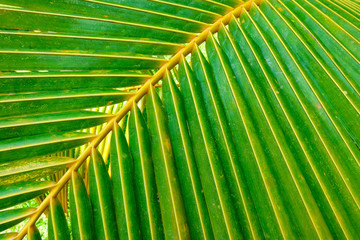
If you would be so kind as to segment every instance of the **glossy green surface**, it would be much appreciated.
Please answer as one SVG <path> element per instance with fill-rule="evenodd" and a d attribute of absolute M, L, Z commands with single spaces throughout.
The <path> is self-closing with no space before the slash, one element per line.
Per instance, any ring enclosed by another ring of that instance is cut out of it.
<path fill-rule="evenodd" d="M 161 66 L 165 61 L 164 59 L 151 57 L 140 55 L 119 55 L 82 53 L 60 52 L 62 53 L 50 52 L 22 51 L 0 51 L 0 68 L 4 71 L 29 70 L 50 70 L 54 71 L 63 70 L 86 70 L 93 69 L 100 65 L 104 70 L 125 69 L 152 69 Z M 36 65 L 32 64 L 36 61 Z"/>
<path fill-rule="evenodd" d="M 116 88 L 140 85 L 142 83 L 151 76 L 150 75 L 135 71 L 103 70 L 81 71 L 50 71 L 46 70 L 46 71 L 15 72 L 0 72 L 0 93 L 6 93 L 37 92 L 66 90 L 77 89 L 97 89 Z"/>
<path fill-rule="evenodd" d="M 166 14 L 174 18 L 179 17 L 191 20 L 196 20 L 202 22 L 208 23 L 212 23 L 219 15 L 215 14 L 221 14 L 227 11 L 229 9 L 226 7 L 217 5 L 210 2 L 197 0 L 193 1 L 185 2 L 181 0 L 150 1 L 144 0 L 137 1 L 122 1 L 120 5 L 123 5 L 133 7 L 150 11 L 156 14 L 157 13 Z M 116 3 L 120 3 L 116 0 L 101 0 L 101 2 Z"/>
<path fill-rule="evenodd" d="M 180 186 L 188 223 L 190 234 L 193 238 L 200 239 L 214 239 L 213 235 L 209 215 L 206 204 L 193 151 L 193 147 L 191 141 L 187 125 L 184 104 L 181 93 L 176 85 L 169 72 L 167 74 L 164 80 L 162 89 L 164 104 L 167 112 L 167 116 L 169 127 L 169 133 L 178 174 Z"/>
<path fill-rule="evenodd" d="M 95 239 L 94 230 L 94 222 L 90 200 L 88 195 L 81 175 L 77 172 L 73 172 L 70 185 L 70 210 L 72 233 L 73 239 L 90 240 Z"/>
<path fill-rule="evenodd" d="M 53 13 L 60 15 L 74 16 L 74 18 L 82 16 L 95 19 L 98 21 L 104 21 L 113 22 L 125 26 L 117 34 L 129 36 L 128 26 L 132 26 L 134 24 L 141 24 L 143 27 L 138 26 L 138 31 L 134 31 L 134 35 L 139 38 L 146 38 L 146 36 L 150 36 L 155 39 L 159 37 L 159 33 L 164 32 L 159 30 L 155 31 L 153 27 L 169 29 L 167 34 L 172 38 L 171 30 L 176 30 L 183 31 L 185 35 L 188 32 L 196 32 L 200 30 L 202 26 L 200 23 L 191 22 L 186 19 L 184 20 L 177 18 L 156 14 L 156 11 L 148 12 L 140 11 L 136 9 L 131 9 L 122 7 L 121 2 L 117 4 L 105 4 L 110 1 L 96 1 L 74 2 L 68 0 L 48 2 L 41 0 L 35 0 L 30 2 L 25 0 L 17 0 L 13 1 L 9 0 L 3 0 L 4 4 L 11 5 L 25 9 L 35 10 L 40 12 Z M 147 31 L 141 31 L 144 27 Z"/>
<path fill-rule="evenodd" d="M 18 208 L 14 209 L 4 210 L 0 211 L 0 231 L 2 231 L 11 227 L 21 222 L 25 219 L 29 217 L 36 209 L 34 208 Z"/>
<path fill-rule="evenodd" d="M 108 90 L 93 89 L 89 90 L 68 90 L 53 92 L 35 93 L 31 93 L 11 95 L 0 95 L 0 117 L 11 116 L 28 115 L 26 114 L 43 113 L 65 111 L 109 105 L 121 102 L 132 96 L 132 93 L 114 90 Z"/>
<path fill-rule="evenodd" d="M 7 240 L 13 238 L 18 234 L 14 232 L 10 232 L 8 233 L 4 233 L 0 234 L 0 239 L 3 240 Z"/>
<path fill-rule="evenodd" d="M 153 164 L 151 156 L 151 148 L 149 134 L 147 127 L 141 112 L 138 107 L 134 104 L 131 111 L 129 121 L 129 145 L 134 161 L 134 174 L 135 186 L 136 202 L 138 209 L 140 219 L 141 233 L 144 239 L 164 239 L 163 226 L 162 227 L 160 208 L 158 200 Z"/>
<path fill-rule="evenodd" d="M 148 24 L 138 24 L 135 22 L 130 22 L 116 17 L 116 14 L 112 19 L 103 14 L 100 16 L 95 12 L 94 16 L 84 16 L 76 11 L 82 10 L 80 5 L 79 8 L 73 12 L 56 12 L 36 10 L 32 10 L 0 7 L 0 10 L 4 13 L 0 16 L 1 28 L 6 27 L 6 29 L 18 29 L 24 31 L 29 31 L 34 30 L 34 25 L 39 30 L 43 32 L 49 32 L 66 33 L 74 35 L 81 34 L 93 36 L 123 37 L 134 38 L 151 39 L 171 42 L 174 43 L 182 43 L 186 42 L 196 35 L 195 33 L 174 29 L 169 27 L 155 26 Z M 24 21 L 19 21 L 19 19 L 26 20 Z M 93 11 L 90 7 L 89 11 Z"/>
<path fill-rule="evenodd" d="M 40 114 L 24 116 L 20 117 L 4 118 L 0 119 L 0 139 L 13 138 L 25 136 L 34 135 L 40 134 L 46 132 L 51 132 L 68 131 L 82 129 L 95 126 L 103 123 L 107 121 L 113 115 L 87 111 L 73 111 L 69 112 L 56 113 L 44 114 Z"/>
<path fill-rule="evenodd" d="M 65 169 L 73 163 L 75 159 L 68 157 L 37 157 L 35 158 L 15 161 L 10 164 L 6 163 L 0 164 L 0 185 L 7 185 L 12 184 L 23 181 L 31 181 L 35 180 L 40 179 L 49 175 Z"/>
<path fill-rule="evenodd" d="M 110 157 L 111 167 L 111 177 L 114 195 L 114 201 L 118 228 L 120 239 L 141 239 L 140 224 L 138 216 L 138 210 L 136 204 L 135 192 L 134 177 L 134 164 L 123 130 L 116 124 L 115 124 L 112 137 Z"/>
<path fill-rule="evenodd" d="M 70 235 L 64 211 L 58 199 L 57 198 L 53 198 L 51 199 L 50 200 L 49 210 L 48 221 L 48 236 L 49 240 L 70 240 Z"/>
<path fill-rule="evenodd" d="M 188 226 L 186 219 L 185 211 L 181 194 L 178 176 L 177 175 L 170 139 L 169 132 L 167 124 L 164 124 L 167 120 L 162 103 L 154 88 L 151 86 L 146 103 L 146 108 L 148 127 L 150 131 L 152 155 L 160 204 L 164 230 L 165 238 L 170 239 L 188 239 L 190 238 Z"/>
<path fill-rule="evenodd" d="M 89 165 L 89 192 L 94 219 L 94 223 L 95 237 L 98 239 L 104 239 L 108 240 L 113 239 L 117 239 L 119 238 L 117 229 L 115 209 L 114 206 L 113 193 L 109 176 L 102 158 L 101 154 L 96 149 L 92 149 L 91 159 Z"/>
<path fill-rule="evenodd" d="M 28 234 L 27 236 L 29 240 L 41 240 L 41 236 L 39 230 L 34 226 L 30 227 L 28 230 Z"/>
<path fill-rule="evenodd" d="M 226 173 L 227 180 L 230 186 L 230 190 L 233 200 L 234 207 L 241 221 L 242 231 L 245 238 L 261 238 L 262 231 L 255 207 L 249 191 L 249 187 L 240 164 L 240 156 L 237 152 L 233 138 L 233 134 L 229 126 L 221 99 L 213 76 L 211 66 L 197 47 L 192 53 L 192 62 L 195 73 L 200 83 L 204 100 L 207 104 L 205 106 L 210 123 L 218 149 L 222 164 Z"/>
<path fill-rule="evenodd" d="M 120 53 L 126 54 L 131 52 L 132 53 L 148 55 L 169 55 L 178 50 L 181 45 L 179 44 L 157 41 L 141 40 L 129 38 L 103 37 L 75 36 L 68 34 L 30 33 L 11 31 L 0 31 L 0 48 L 9 51 L 15 51 L 19 49 L 26 51 L 31 51 L 32 49 L 36 49 L 42 52 L 73 53 L 101 54 L 105 55 L 114 56 L 120 55 Z M 84 51 L 84 45 L 87 46 L 88 51 Z"/>
<path fill-rule="evenodd" d="M 108 136 L 92 151 L 91 158 L 76 172 L 72 172 L 70 199 L 73 239 L 97 238 L 101 239 L 358 239 L 360 226 L 360 70 L 360 5 L 358 0 L 263 0 L 246 5 L 247 9 L 238 10 L 217 29 L 213 28 L 202 45 L 190 44 L 191 56 L 180 56 L 180 63 L 157 74 L 164 74 L 158 85 L 150 86 L 147 95 L 133 104 L 130 116 L 126 114 L 119 124 L 110 125 L 112 137 Z M 52 183 L 34 181 L 48 177 L 59 180 L 74 158 L 39 157 L 85 144 L 93 139 L 90 133 L 99 132 L 101 123 L 109 120 L 113 115 L 94 112 L 104 109 L 85 109 L 104 106 L 114 115 L 135 92 L 136 87 L 148 79 L 173 55 L 198 34 L 242 2 L 235 0 L 85 0 L 81 1 L 61 0 L 0 0 L 0 163 L 0 204 L 2 209 L 42 194 L 52 188 Z M 68 235 L 61 205 L 52 199 L 50 205 L 50 236 Z M 0 212 L 0 228 L 6 229 L 31 216 L 32 209 L 12 209 Z M 62 189 L 59 198 L 62 206 L 67 206 L 66 189 Z M 36 229 L 29 227 L 25 232 L 36 235 Z M 80 151 L 71 151 L 71 157 L 77 157 Z M 132 91 L 124 92 L 122 87 L 131 87 Z M 75 131 L 90 127 L 86 133 Z"/>
<path fill-rule="evenodd" d="M 225 5 L 216 4 L 216 1 L 201 1 L 197 0 L 193 1 L 185 2 L 182 0 L 165 0 L 165 1 L 160 2 L 164 4 L 159 4 L 155 3 L 151 4 L 147 3 L 147 5 L 157 7 L 157 9 L 165 11 L 172 11 L 171 13 L 175 15 L 186 14 L 196 19 L 205 21 L 211 23 L 215 20 L 217 16 L 219 16 L 227 11 L 228 11 L 229 7 Z M 147 2 L 143 0 L 139 3 L 146 6 L 143 2 Z M 164 5 L 168 3 L 170 5 Z M 110 0 L 115 1 L 117 0 Z"/>
<path fill-rule="evenodd" d="M 207 204 L 215 238 L 220 238 L 224 239 L 231 238 L 240 239 L 243 237 L 241 232 L 239 223 L 236 217 L 236 214 L 232 205 L 229 187 L 224 176 L 224 172 L 216 147 L 213 135 L 205 108 L 199 84 L 188 64 L 183 57 L 179 67 L 179 72 L 180 84 L 184 100 L 186 113 L 188 117 L 188 123 L 193 144 L 195 157 L 199 170 L 200 177 L 204 191 L 205 199 Z"/>
<path fill-rule="evenodd" d="M 48 181 L 41 181 L 37 182 L 25 182 L 15 183 L 8 185 L 4 185 L 0 186 L 0 209 L 5 209 L 9 207 L 13 206 L 31 199 L 43 194 L 47 192 L 54 186 L 54 182 Z"/>
<path fill-rule="evenodd" d="M 3 163 L 25 158 L 29 158 L 37 156 L 40 156 L 52 153 L 82 145 L 90 141 L 94 136 L 89 134 L 78 132 L 66 132 L 64 133 L 56 133 L 44 134 L 4 140 L 0 142 L 0 163 Z"/>

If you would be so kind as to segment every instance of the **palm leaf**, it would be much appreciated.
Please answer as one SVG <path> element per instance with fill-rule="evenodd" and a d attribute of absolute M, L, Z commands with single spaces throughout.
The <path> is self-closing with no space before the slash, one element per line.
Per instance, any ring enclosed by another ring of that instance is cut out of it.
<path fill-rule="evenodd" d="M 360 3 L 356 0 L 270 0 L 242 2 L 233 0 L 139 0 L 135 1 L 95 0 L 70 1 L 22 0 L 0 0 L 0 7 L 0 210 L 0 230 L 6 230 L 0 237 L 21 239 L 27 234 L 30 239 L 40 239 L 40 234 L 35 225 L 40 216 L 48 209 L 48 237 L 56 239 L 69 239 L 71 233 L 74 239 L 173 239 L 249 239 L 254 238 L 355 239 L 360 237 L 360 154 L 358 145 L 360 134 Z M 17 205 L 32 198 L 42 199 L 36 210 Z M 31 219 L 16 233 L 9 233 L 11 228 L 26 219 Z M 71 232 L 67 225 L 67 218 L 71 219 Z M 70 185 L 70 200 L 66 195 Z M 70 217 L 67 210 L 69 201 Z"/>

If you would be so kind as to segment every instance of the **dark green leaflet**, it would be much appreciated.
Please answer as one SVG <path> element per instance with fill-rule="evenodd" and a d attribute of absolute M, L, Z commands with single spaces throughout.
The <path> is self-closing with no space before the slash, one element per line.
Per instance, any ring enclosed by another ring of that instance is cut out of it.
<path fill-rule="evenodd" d="M 168 71 L 163 83 L 163 96 L 168 118 L 169 132 L 176 164 L 180 184 L 189 227 L 190 234 L 193 238 L 200 239 L 213 239 L 213 235 L 208 212 L 206 205 L 198 172 L 193 151 L 193 149 L 187 126 L 184 105 L 180 91 L 171 77 L 170 73 Z"/>
<path fill-rule="evenodd" d="M 29 72 L 8 72 L 0 73 L 0 93 L 37 92 L 65 90 L 80 89 L 90 89 L 95 88 L 99 89 L 114 88 L 126 87 L 139 85 L 145 81 L 151 75 L 142 74 L 136 71 L 100 70 L 84 71 L 71 71 L 67 72 L 61 71 L 52 71 L 44 70 L 44 72 L 33 71 Z"/>
<path fill-rule="evenodd" d="M 64 211 L 58 199 L 57 198 L 54 198 L 50 199 L 49 211 L 48 220 L 48 238 L 51 240 L 70 240 L 70 235 L 65 216 Z"/>
<path fill-rule="evenodd" d="M 150 39 L 164 41 L 168 41 L 174 43 L 182 43 L 186 42 L 196 35 L 195 33 L 191 33 L 174 29 L 135 23 L 108 19 L 104 16 L 100 17 L 89 17 L 78 14 L 54 13 L 51 12 L 12 8 L 0 8 L 3 13 L 0 18 L 2 28 L 5 24 L 6 29 L 18 29 L 24 31 L 30 31 L 34 30 L 34 25 L 39 30 L 43 32 L 47 32 L 66 33 L 76 35 L 80 34 L 91 36 L 104 36 L 120 38 L 126 37 L 129 38 L 137 38 Z M 22 19 L 26 21 L 18 21 L 18 19 Z"/>
<path fill-rule="evenodd" d="M 261 227 L 248 188 L 240 163 L 240 159 L 235 147 L 232 134 L 228 125 L 226 116 L 223 105 L 220 98 L 210 65 L 200 51 L 198 47 L 196 47 L 192 54 L 192 65 L 196 75 L 199 80 L 204 99 L 207 104 L 205 105 L 214 136 L 223 165 L 224 169 L 228 174 L 226 174 L 230 189 L 237 214 L 242 221 L 241 224 L 245 238 L 261 238 Z"/>
<path fill-rule="evenodd" d="M 33 226 L 29 228 L 28 231 L 28 235 L 27 235 L 29 240 L 41 240 L 41 236 L 39 230 L 35 227 L 37 226 Z"/>
<path fill-rule="evenodd" d="M 90 141 L 93 137 L 93 135 L 77 132 L 66 132 L 64 133 L 55 133 L 43 134 L 32 136 L 27 136 L 19 138 L 7 139 L 0 142 L 0 163 L 8 162 L 20 159 L 27 158 L 44 155 L 71 148 L 82 145 Z"/>
<path fill-rule="evenodd" d="M 190 238 L 188 226 L 186 219 L 185 211 L 181 195 L 178 176 L 177 175 L 175 165 L 169 134 L 166 116 L 162 103 L 154 88 L 151 86 L 146 103 L 147 117 L 148 127 L 150 131 L 152 155 L 160 204 L 164 229 L 165 237 L 173 239 L 188 239 Z"/>
<path fill-rule="evenodd" d="M 35 93 L 31 93 L 12 95 L 0 95 L 0 117 L 11 116 L 16 116 L 29 114 L 42 113 L 65 111 L 109 105 L 121 102 L 132 96 L 131 93 L 115 90 L 105 90 L 94 89 L 90 90 L 67 90 L 55 92 Z M 50 104 L 53 108 L 49 108 Z"/>
<path fill-rule="evenodd" d="M 134 163 L 129 148 L 122 129 L 115 123 L 112 137 L 110 157 L 111 167 L 111 177 L 114 195 L 114 199 L 119 235 L 121 239 L 141 239 L 140 226 L 138 215 L 135 195 L 134 174 Z"/>
<path fill-rule="evenodd" d="M 76 2 L 67 0 L 63 1 L 55 1 L 51 3 L 41 0 L 35 0 L 30 2 L 22 0 L 11 1 L 3 0 L 4 4 L 13 5 L 27 9 L 43 12 L 55 13 L 59 15 L 86 16 L 86 18 L 93 18 L 106 20 L 110 22 L 121 21 L 126 28 L 128 24 L 140 24 L 144 26 L 144 28 L 150 28 L 146 31 L 141 31 L 143 28 L 138 27 L 139 31 L 133 33 L 139 38 L 144 38 L 149 35 L 156 39 L 158 37 L 155 33 L 160 33 L 154 30 L 149 27 L 159 27 L 170 30 L 167 31 L 176 30 L 187 32 L 198 32 L 204 25 L 204 23 L 192 21 L 188 18 L 183 19 L 170 15 L 161 15 L 157 14 L 157 11 L 142 11 L 144 8 L 127 8 L 119 2 L 112 4 L 106 1 L 100 0 L 94 0 L 80 1 Z M 170 33 L 168 37 L 172 37 Z"/>
<path fill-rule="evenodd" d="M 154 0 L 120 1 L 114 0 L 52 1 L 3 0 L 0 4 L 0 59 L 0 122 L 0 204 L 6 208 L 49 191 L 62 191 L 49 182 L 35 182 L 48 177 L 58 180 L 74 162 L 73 158 L 39 157 L 93 141 L 93 135 L 78 131 L 90 127 L 90 133 L 97 132 L 106 120 L 109 124 L 93 143 L 92 159 L 88 162 L 89 147 L 78 160 L 89 163 L 89 183 L 92 212 L 82 178 L 77 172 L 68 172 L 60 184 L 72 179 L 71 204 L 72 227 L 75 238 L 95 237 L 101 239 L 135 238 L 156 239 L 180 238 L 185 239 L 265 239 L 357 239 L 360 220 L 360 85 L 358 80 L 360 76 L 360 0 L 263 0 L 245 4 L 246 9 L 237 9 L 225 17 L 240 2 L 233 0 Z M 0 212 L 0 228 L 7 229 L 33 215 L 34 209 L 8 209 Z M 52 199 L 40 207 L 43 212 L 49 202 L 51 211 L 61 214 L 51 223 L 50 234 L 55 236 L 68 232 L 57 227 L 64 219 L 62 207 Z M 102 106 L 113 113 L 125 106 L 116 116 L 116 120 L 124 115 L 119 127 L 112 119 L 113 115 L 90 112 L 88 108 Z M 35 226 L 28 226 L 19 233 L 38 236 Z M 138 85 L 149 79 L 153 86 L 158 78 L 163 78 L 153 87 L 148 81 L 132 100 Z M 77 157 L 79 150 L 56 154 Z M 166 64 L 168 57 L 183 48 L 184 49 Z M 131 108 L 125 101 L 133 103 L 131 116 L 125 112 Z M 210 31 L 193 38 L 208 26 Z M 190 40 L 200 43 L 205 35 L 205 43 L 199 46 Z M 87 167 L 81 167 L 78 172 L 86 174 Z M 180 54 L 191 52 L 191 59 Z M 107 132 L 114 134 L 111 142 Z M 90 223 L 95 216 L 95 225 Z"/>
<path fill-rule="evenodd" d="M 233 238 L 237 239 L 242 238 L 238 221 L 234 209 L 233 209 L 228 187 L 219 158 L 213 136 L 210 127 L 207 116 L 205 111 L 201 93 L 201 89 L 197 88 L 199 84 L 184 58 L 183 58 L 180 64 L 179 75 L 182 93 L 186 107 L 186 113 L 188 117 L 191 136 L 194 148 L 195 158 L 199 169 L 200 177 L 204 191 L 205 198 L 208 208 L 215 238 Z"/>
<path fill-rule="evenodd" d="M 13 184 L 17 182 L 28 181 L 32 181 L 57 172 L 63 170 L 68 166 L 74 162 L 74 159 L 69 157 L 38 157 L 30 159 L 23 160 L 19 160 L 11 164 L 11 168 L 7 163 L 0 164 L 0 185 Z"/>
<path fill-rule="evenodd" d="M 150 239 L 163 239 L 164 236 L 159 203 L 157 197 L 157 191 L 152 160 L 151 157 L 151 148 L 148 130 L 142 114 L 136 105 L 134 103 L 129 120 L 129 145 L 134 161 L 134 171 L 135 187 L 136 201 L 140 218 L 141 231 L 143 238 Z"/>
<path fill-rule="evenodd" d="M 110 179 L 101 155 L 96 149 L 92 149 L 91 159 L 89 165 L 89 193 L 92 207 L 93 211 L 95 231 L 95 235 L 97 239 L 104 239 L 106 240 L 119 239 L 116 223 L 116 219 L 113 196 L 112 188 Z"/>
<path fill-rule="evenodd" d="M 70 213 L 71 219 L 72 233 L 73 239 L 90 240 L 95 238 L 94 226 L 94 222 L 92 210 L 90 200 L 85 187 L 82 177 L 78 172 L 74 171 L 72 175 L 70 186 Z"/>
<path fill-rule="evenodd" d="M 36 182 L 27 182 L 13 183 L 9 185 L 0 185 L 0 209 L 4 209 L 18 204 L 34 198 L 49 191 L 54 185 L 54 182 L 48 181 L 40 181 Z"/>
<path fill-rule="evenodd" d="M 40 134 L 46 132 L 51 132 L 68 131 L 82 129 L 98 125 L 103 123 L 113 115 L 87 111 L 72 111 L 68 112 L 57 113 L 29 115 L 15 118 L 4 118 L 0 119 L 0 139 L 11 138 Z"/>
<path fill-rule="evenodd" d="M 14 208 L 12 209 L 11 209 L 0 211 L 0 231 L 2 231 L 11 227 L 23 221 L 23 220 L 28 218 L 36 209 L 34 208 Z"/>

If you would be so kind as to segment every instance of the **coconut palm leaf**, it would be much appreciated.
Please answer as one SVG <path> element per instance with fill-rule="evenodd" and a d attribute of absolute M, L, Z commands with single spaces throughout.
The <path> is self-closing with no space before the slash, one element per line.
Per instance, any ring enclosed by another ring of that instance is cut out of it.
<path fill-rule="evenodd" d="M 0 238 L 41 239 L 35 224 L 43 213 L 49 210 L 47 236 L 53 239 L 113 239 L 333 239 L 359 239 L 360 219 L 360 57 L 360 4 L 358 0 L 263 0 L 243 2 L 234 0 L 106 0 L 52 1 L 0 0 L 0 160 L 0 231 L 4 231 Z M 42 199 L 37 208 L 22 207 L 18 204 L 33 198 Z M 20 221 L 24 226 L 14 233 L 10 232 Z"/>

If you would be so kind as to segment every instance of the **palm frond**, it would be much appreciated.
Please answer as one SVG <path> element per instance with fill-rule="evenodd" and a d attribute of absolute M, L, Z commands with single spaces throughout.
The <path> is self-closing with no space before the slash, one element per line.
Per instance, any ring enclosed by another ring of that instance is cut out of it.
<path fill-rule="evenodd" d="M 25 226 L 14 238 L 21 239 L 27 234 L 29 238 L 40 239 L 35 223 L 44 211 L 48 209 L 48 237 L 56 239 L 69 239 L 71 233 L 74 239 L 171 239 L 261 239 L 265 238 L 306 239 L 355 239 L 360 237 L 360 154 L 358 145 L 360 134 L 360 27 L 359 2 L 347 0 L 269 0 L 241 2 L 233 0 L 155 0 L 119 1 L 111 0 L 49 1 L 1 0 L 0 11 L 0 135 L 0 209 L 0 231 L 5 230 L 29 218 Z M 11 208 L 17 204 L 45 193 L 45 197 L 38 208 Z M 48 155 L 80 146 L 81 153 L 62 157 Z M 67 201 L 70 201 L 71 231 L 67 227 Z M 59 171 L 56 183 L 49 181 L 48 176 Z M 66 191 L 70 185 L 70 199 L 60 191 Z M 111 114 L 115 103 L 122 107 Z M 14 237 L 10 232 L 0 237 Z M 102 107 L 102 113 L 91 108 Z"/>

